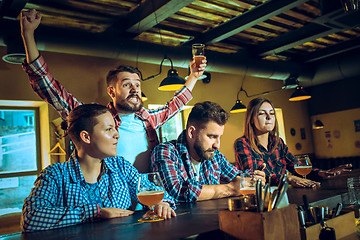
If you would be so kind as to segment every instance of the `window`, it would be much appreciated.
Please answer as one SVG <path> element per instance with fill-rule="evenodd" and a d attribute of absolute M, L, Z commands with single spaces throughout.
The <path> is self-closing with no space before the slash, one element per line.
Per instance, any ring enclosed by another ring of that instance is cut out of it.
<path fill-rule="evenodd" d="M 41 169 L 49 163 L 49 158 L 48 154 L 49 146 L 49 125 L 47 104 L 42 102 L 14 101 L 0 101 L 0 215 L 15 212 L 20 212 L 25 198 L 29 195 L 34 182 Z"/>
<path fill-rule="evenodd" d="M 158 134 L 160 141 L 161 142 L 165 142 L 173 140 L 178 138 L 178 135 L 182 132 L 183 128 L 182 120 L 183 116 L 182 116 L 181 112 L 177 114 L 172 118 L 164 124 L 158 129 Z"/>
<path fill-rule="evenodd" d="M 36 173 L 38 170 L 38 163 L 37 159 L 41 160 L 36 156 L 39 151 L 39 145 L 37 144 L 35 124 L 30 124 L 35 117 L 36 109 L 26 110 L 28 109 L 11 108 L 13 109 L 0 109 L 4 117 L 0 122 L 0 142 L 1 146 L 0 151 L 0 175 L 20 172 L 24 173 L 27 172 Z"/>
<path fill-rule="evenodd" d="M 279 137 L 281 137 L 284 141 L 286 143 L 285 131 L 283 115 L 282 110 L 281 108 L 275 108 L 276 119 L 277 119 L 279 130 Z"/>
<path fill-rule="evenodd" d="M 161 143 L 177 139 L 180 134 L 185 128 L 187 120 L 187 117 L 192 107 L 188 106 L 184 106 L 181 111 L 160 127 L 157 131 L 159 138 Z M 161 105 L 149 104 L 148 107 L 150 109 L 155 109 L 160 107 L 164 105 Z"/>

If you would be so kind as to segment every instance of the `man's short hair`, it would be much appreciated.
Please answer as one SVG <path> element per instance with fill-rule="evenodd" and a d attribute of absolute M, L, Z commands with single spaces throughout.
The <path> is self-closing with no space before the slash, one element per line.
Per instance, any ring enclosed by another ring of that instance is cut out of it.
<path fill-rule="evenodd" d="M 191 113 L 189 115 L 187 123 L 187 128 L 192 125 L 195 125 L 201 128 L 205 127 L 205 126 L 208 122 L 213 121 L 220 125 L 225 125 L 228 119 L 229 115 L 219 104 L 213 102 L 207 101 L 199 103 L 196 103 L 192 109 Z"/>
<path fill-rule="evenodd" d="M 142 75 L 139 69 L 131 66 L 125 65 L 121 65 L 116 68 L 109 71 L 106 78 L 107 84 L 107 86 L 109 86 L 113 84 L 113 83 L 117 81 L 117 74 L 121 72 L 123 72 L 136 73 L 142 81 Z"/>

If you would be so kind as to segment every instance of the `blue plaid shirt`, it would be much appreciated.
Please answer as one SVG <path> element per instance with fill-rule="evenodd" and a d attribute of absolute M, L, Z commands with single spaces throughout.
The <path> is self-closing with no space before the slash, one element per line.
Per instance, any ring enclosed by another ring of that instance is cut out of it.
<path fill-rule="evenodd" d="M 203 185 L 212 185 L 219 184 L 223 182 L 228 183 L 234 179 L 240 172 L 231 164 L 227 160 L 224 155 L 217 150 L 215 153 L 213 158 L 201 162 L 199 176 L 199 180 L 197 181 L 192 165 L 190 155 L 186 146 L 186 129 L 179 136 L 177 140 L 160 144 L 154 149 L 151 157 L 153 170 L 159 172 L 164 184 L 166 190 L 175 200 L 183 202 L 191 202 L 196 201 L 200 194 Z"/>
<path fill-rule="evenodd" d="M 25 199 L 22 214 L 21 226 L 23 231 L 29 232 L 63 227 L 96 220 L 98 216 L 97 204 L 90 201 L 85 186 L 86 183 L 74 151 L 67 162 L 54 164 L 44 169 L 35 182 L 35 186 L 32 190 L 30 195 Z M 112 207 L 124 209 L 128 209 L 131 205 L 131 199 L 138 202 L 137 195 L 137 190 L 139 175 L 138 171 L 127 161 L 122 157 L 118 156 L 104 159 L 101 171 L 101 178 L 98 182 L 102 204 L 104 208 Z M 172 207 L 174 207 L 173 199 L 165 192 L 164 201 L 169 202 Z"/>

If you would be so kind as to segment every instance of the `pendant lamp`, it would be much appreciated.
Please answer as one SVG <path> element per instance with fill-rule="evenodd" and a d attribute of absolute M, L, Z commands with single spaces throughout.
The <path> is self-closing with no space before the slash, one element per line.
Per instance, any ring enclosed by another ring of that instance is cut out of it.
<path fill-rule="evenodd" d="M 143 102 L 147 101 L 148 99 L 144 93 L 142 91 L 141 94 L 141 98 Z"/>
<path fill-rule="evenodd" d="M 171 64 L 171 68 L 168 72 L 167 76 L 160 84 L 158 88 L 159 90 L 166 91 L 174 91 L 178 90 L 182 88 L 186 81 L 182 78 L 178 76 L 178 72 L 173 68 L 173 63 L 171 59 L 165 55 L 160 64 L 160 69 L 159 73 L 144 79 L 142 80 L 144 81 L 152 79 L 158 76 L 162 73 L 162 67 L 163 63 L 165 60 L 169 60 Z"/>
<path fill-rule="evenodd" d="M 246 107 L 242 102 L 243 101 L 238 100 L 237 99 L 235 104 L 230 111 L 230 113 L 235 113 L 246 112 L 247 108 Z"/>
<path fill-rule="evenodd" d="M 159 90 L 166 91 L 173 91 L 178 90 L 184 86 L 185 82 L 186 81 L 182 78 L 178 76 L 178 72 L 172 67 L 172 61 L 171 64 L 171 68 L 168 72 L 168 74 L 166 78 L 161 82 L 158 88 Z"/>
<path fill-rule="evenodd" d="M 302 86 L 297 86 L 296 89 L 292 95 L 290 96 L 289 101 L 299 101 L 306 100 L 311 98 L 311 95 L 310 95 L 304 90 Z"/>
<path fill-rule="evenodd" d="M 316 120 L 313 125 L 313 127 L 312 125 L 313 129 L 320 129 L 324 128 L 324 124 L 319 120 Z"/>

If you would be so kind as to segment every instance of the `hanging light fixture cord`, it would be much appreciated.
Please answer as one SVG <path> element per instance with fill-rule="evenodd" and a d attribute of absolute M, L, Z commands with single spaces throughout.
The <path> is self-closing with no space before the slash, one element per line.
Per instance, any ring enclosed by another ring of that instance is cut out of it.
<path fill-rule="evenodd" d="M 242 81 L 241 86 L 238 92 L 237 93 L 237 100 L 239 100 L 239 95 L 241 91 L 245 92 L 245 93 L 248 98 L 248 94 L 247 93 L 242 87 L 245 80 L 248 69 L 248 68 L 247 64 L 246 67 L 244 75 Z"/>
<path fill-rule="evenodd" d="M 141 79 L 144 81 L 152 79 L 158 76 L 162 73 L 162 66 L 165 59 L 169 60 L 171 64 L 171 70 L 173 67 L 173 63 L 171 59 L 166 56 L 168 55 L 164 54 L 164 57 L 161 62 L 160 65 L 159 73 L 151 76 L 144 79 Z M 157 26 L 159 24 L 156 12 L 154 8 L 153 0 L 149 1 L 151 2 L 152 10 L 155 16 L 155 21 Z M 161 46 L 164 48 L 162 36 L 160 27 L 159 29 L 158 27 L 158 31 L 159 33 Z"/>
<path fill-rule="evenodd" d="M 137 44 L 136 51 L 136 66 L 135 66 L 137 70 L 138 68 L 138 64 L 139 50 L 139 41 L 137 41 L 137 42 L 136 46 Z M 139 32 L 141 21 L 139 21 L 137 28 L 137 33 L 139 33 Z"/>
<path fill-rule="evenodd" d="M 152 10 L 153 14 L 154 12 L 155 18 L 156 26 L 159 24 L 157 14 L 154 7 L 153 0 L 151 0 Z M 160 38 L 160 42 L 161 46 L 163 46 L 164 49 L 163 39 L 162 38 L 161 30 L 158 26 L 158 30 Z"/>
<path fill-rule="evenodd" d="M 246 70 L 243 78 L 242 81 L 240 89 L 237 94 L 237 100 L 239 100 L 239 96 L 240 92 L 244 92 L 247 98 L 254 97 L 262 95 L 264 95 L 275 92 L 282 90 L 283 90 L 283 88 L 279 89 L 273 90 L 262 92 L 257 94 L 249 95 L 248 94 L 245 89 L 242 88 L 244 87 L 242 87 L 245 80 L 246 75 L 248 70 L 248 66 L 246 66 Z"/>
<path fill-rule="evenodd" d="M 171 69 L 173 69 L 173 63 L 171 59 L 165 55 L 160 64 L 160 66 L 159 73 L 156 74 L 151 76 L 144 79 L 141 79 L 144 81 L 152 79 L 158 76 L 162 73 L 162 67 L 163 63 L 165 60 L 169 60 L 171 65 Z"/>

